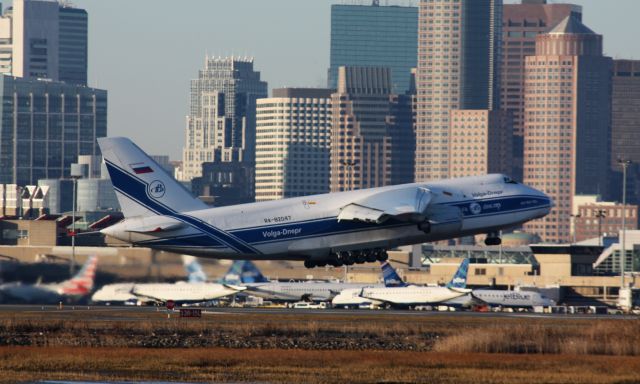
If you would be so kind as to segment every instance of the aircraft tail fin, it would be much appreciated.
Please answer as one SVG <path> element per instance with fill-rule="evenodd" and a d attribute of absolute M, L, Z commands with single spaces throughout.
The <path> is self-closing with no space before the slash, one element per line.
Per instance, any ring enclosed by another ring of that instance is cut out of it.
<path fill-rule="evenodd" d="M 125 217 L 163 215 L 172 213 L 199 210 L 207 207 L 201 200 L 197 199 L 150 157 L 129 139 L 121 137 L 107 138 L 97 138 L 100 148 L 122 211 Z"/>
<path fill-rule="evenodd" d="M 81 296 L 89 294 L 93 289 L 98 259 L 96 255 L 92 255 L 87 260 L 83 266 L 75 276 L 61 284 L 61 290 L 64 295 Z"/>
<path fill-rule="evenodd" d="M 449 288 L 459 288 L 463 289 L 466 288 L 469 263 L 469 259 L 467 258 L 462 261 L 462 262 L 454 275 L 452 279 L 446 286 Z"/>
<path fill-rule="evenodd" d="M 197 258 L 193 256 L 183 255 L 182 258 L 184 267 L 187 274 L 189 284 L 190 283 L 197 283 L 206 282 L 208 278 Z"/>
<path fill-rule="evenodd" d="M 244 261 L 242 260 L 235 260 L 232 264 L 229 269 L 224 276 L 220 279 L 220 283 L 231 285 L 241 285 L 241 281 L 242 269 Z"/>
<path fill-rule="evenodd" d="M 252 261 L 245 260 L 238 260 L 234 262 L 221 281 L 226 284 L 239 285 L 246 283 L 268 282 L 269 280 L 265 277 L 262 274 Z"/>
<path fill-rule="evenodd" d="M 242 283 L 252 283 L 269 282 L 269 279 L 266 278 L 252 261 L 249 260 L 245 260 L 244 263 L 241 276 Z"/>
<path fill-rule="evenodd" d="M 381 267 L 385 286 L 388 287 L 404 287 L 408 285 L 401 278 L 398 274 L 396 270 L 390 265 L 388 261 L 386 261 L 381 263 Z"/>

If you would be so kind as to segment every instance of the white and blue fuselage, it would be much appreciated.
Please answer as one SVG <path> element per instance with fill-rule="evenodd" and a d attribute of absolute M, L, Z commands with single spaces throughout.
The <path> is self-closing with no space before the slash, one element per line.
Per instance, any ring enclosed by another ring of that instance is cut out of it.
<path fill-rule="evenodd" d="M 514 183 L 502 175 L 490 175 L 327 194 L 182 212 L 152 198 L 147 192 L 151 186 L 107 160 L 108 167 L 117 192 L 123 193 L 157 215 L 129 218 L 102 231 L 106 234 L 137 245 L 175 252 L 207 257 L 237 259 L 286 259 L 293 260 L 322 259 L 335 252 L 376 248 L 388 249 L 394 247 L 495 231 L 519 226 L 527 221 L 547 215 L 552 207 L 551 199 L 541 192 L 521 184 Z M 339 219 L 341 208 L 378 193 L 417 187 L 428 189 L 432 197 L 425 214 L 430 223 L 429 231 L 423 231 L 416 222 L 392 218 L 380 223 Z M 128 185 L 127 190 L 118 189 L 119 184 Z"/>

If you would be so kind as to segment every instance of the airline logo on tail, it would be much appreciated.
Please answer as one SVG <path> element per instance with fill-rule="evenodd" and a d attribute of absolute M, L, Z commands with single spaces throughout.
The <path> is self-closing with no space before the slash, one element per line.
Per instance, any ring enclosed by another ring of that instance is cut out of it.
<path fill-rule="evenodd" d="M 64 282 L 61 287 L 60 292 L 65 295 L 76 296 L 81 296 L 89 294 L 93 288 L 97 265 L 98 258 L 94 255 L 87 260 L 81 270 L 72 278 Z"/>
<path fill-rule="evenodd" d="M 381 267 L 383 274 L 384 283 L 386 287 L 404 287 L 408 285 L 403 281 L 392 266 L 386 261 L 381 263 Z"/>
<path fill-rule="evenodd" d="M 149 192 L 152 197 L 156 199 L 163 197 L 165 193 L 166 189 L 164 183 L 158 180 L 154 180 L 149 186 Z"/>
<path fill-rule="evenodd" d="M 466 288 L 468 269 L 469 263 L 469 259 L 464 259 L 450 282 L 445 286 L 448 288 L 459 288 L 463 289 Z"/>

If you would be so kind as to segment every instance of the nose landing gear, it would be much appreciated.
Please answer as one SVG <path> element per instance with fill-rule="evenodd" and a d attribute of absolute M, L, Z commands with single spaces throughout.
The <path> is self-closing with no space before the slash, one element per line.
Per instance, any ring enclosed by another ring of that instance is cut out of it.
<path fill-rule="evenodd" d="M 487 234 L 487 236 L 484 241 L 486 246 L 496 246 L 501 245 L 501 241 L 500 234 L 497 232 L 491 232 Z"/>

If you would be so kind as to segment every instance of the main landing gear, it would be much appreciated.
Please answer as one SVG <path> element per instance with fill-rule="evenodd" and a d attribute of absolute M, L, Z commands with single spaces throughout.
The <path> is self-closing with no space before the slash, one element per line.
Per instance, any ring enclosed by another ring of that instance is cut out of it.
<path fill-rule="evenodd" d="M 367 262 L 384 261 L 388 260 L 388 253 L 383 249 L 377 248 L 375 249 L 347 251 L 340 251 L 332 254 L 329 258 L 322 260 L 305 260 L 304 264 L 306 268 L 322 267 L 329 265 L 336 267 L 340 267 L 344 265 L 350 266 L 356 264 L 362 264 Z"/>
<path fill-rule="evenodd" d="M 501 241 L 500 234 L 497 232 L 490 232 L 485 239 L 485 245 L 488 246 L 496 246 L 501 245 Z"/>

